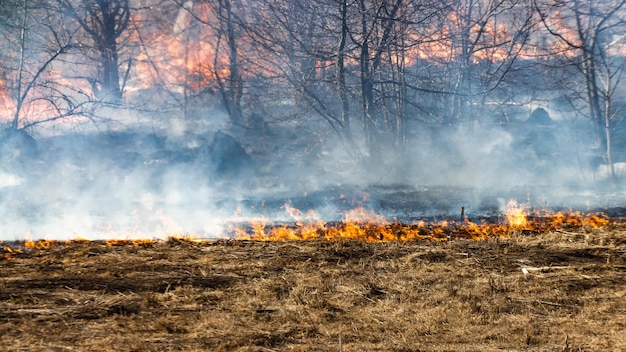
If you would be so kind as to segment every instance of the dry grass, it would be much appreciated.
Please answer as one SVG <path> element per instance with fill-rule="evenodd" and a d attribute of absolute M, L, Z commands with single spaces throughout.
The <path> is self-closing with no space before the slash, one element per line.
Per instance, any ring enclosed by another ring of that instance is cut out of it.
<path fill-rule="evenodd" d="M 14 260 L 0 260 L 0 333 L 3 349 L 33 351 L 420 351 L 626 351 L 626 224 L 616 223 L 604 229 L 549 233 L 478 242 L 462 240 L 441 244 L 422 242 L 367 243 L 360 241 L 338 241 L 266 242 L 230 241 L 199 245 L 179 241 L 133 246 L 107 246 L 102 243 L 78 243 L 65 247 L 34 252 Z"/>

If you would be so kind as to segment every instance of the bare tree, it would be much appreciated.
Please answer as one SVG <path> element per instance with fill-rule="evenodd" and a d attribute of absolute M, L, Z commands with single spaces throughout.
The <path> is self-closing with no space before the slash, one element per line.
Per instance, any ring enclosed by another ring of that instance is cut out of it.
<path fill-rule="evenodd" d="M 397 16 L 402 6 L 402 0 L 396 0 L 390 3 L 386 1 L 371 3 L 364 0 L 358 0 L 360 16 L 360 28 L 354 40 L 359 48 L 359 55 L 358 53 L 363 124 L 370 155 L 375 163 L 380 163 L 383 157 L 381 153 L 383 145 L 388 144 L 382 141 L 382 135 L 387 134 L 388 126 L 387 121 L 383 121 L 380 112 L 380 108 L 375 99 L 374 89 L 375 83 L 375 76 L 380 68 L 383 61 L 383 54 L 387 52 L 393 40 L 392 35 L 394 26 L 400 20 Z"/>
<path fill-rule="evenodd" d="M 524 52 L 527 42 L 531 35 L 534 22 L 532 8 L 525 0 L 463 0 L 454 3 L 443 29 L 441 41 L 450 54 L 433 53 L 445 67 L 444 77 L 449 80 L 449 86 L 443 89 L 453 94 L 448 95 L 447 111 L 443 117 L 443 125 L 456 125 L 465 121 L 470 125 L 476 117 L 482 115 L 481 110 L 490 94 L 494 92 L 506 78 L 514 64 Z"/>
<path fill-rule="evenodd" d="M 243 113 L 241 103 L 243 92 L 243 79 L 240 71 L 239 46 L 239 37 L 237 25 L 237 18 L 233 8 L 235 0 L 217 0 L 213 7 L 216 16 L 218 20 L 216 35 L 217 41 L 214 59 L 214 74 L 215 80 L 218 84 L 220 94 L 225 107 L 234 125 L 239 125 L 243 124 Z M 227 77 L 222 77 L 218 68 L 218 59 L 221 54 L 222 39 L 224 40 L 227 53 L 227 68 L 228 70 Z"/>
<path fill-rule="evenodd" d="M 256 4 L 255 12 L 245 24 L 245 30 L 257 55 L 251 55 L 256 61 L 253 68 L 262 75 L 266 88 L 281 89 L 280 99 L 293 102 L 300 111 L 290 112 L 294 116 L 310 117 L 312 114 L 322 118 L 343 140 L 351 141 L 350 128 L 350 88 L 347 82 L 350 69 L 346 63 L 354 47 L 350 42 L 348 25 L 349 14 L 345 0 L 343 3 L 333 0 L 303 1 L 298 0 L 287 2 L 264 1 Z"/>
<path fill-rule="evenodd" d="M 246 6 L 239 0 L 202 0 L 197 2 L 187 1 L 177 1 L 180 11 L 179 15 L 184 14 L 192 18 L 199 27 L 195 28 L 189 23 L 185 36 L 187 44 L 197 43 L 197 41 L 209 41 L 213 50 L 200 53 L 207 76 L 208 81 L 204 89 L 216 90 L 219 95 L 223 106 L 230 118 L 231 124 L 240 126 L 244 124 L 244 115 L 242 105 L 244 89 L 240 48 L 242 39 L 241 27 L 245 17 L 242 9 Z M 210 37 L 198 35 L 197 31 L 210 33 Z M 191 48 L 186 47 L 183 55 L 187 56 Z M 251 51 L 247 51 L 244 55 L 249 55 Z"/>
<path fill-rule="evenodd" d="M 291 90 L 292 98 L 301 105 L 302 109 L 310 109 L 325 120 L 346 144 L 348 150 L 357 155 L 367 155 L 381 162 L 385 146 L 402 144 L 402 133 L 407 103 L 405 72 L 409 59 L 409 52 L 420 39 L 415 34 L 416 27 L 427 26 L 433 19 L 442 15 L 443 6 L 428 6 L 424 1 L 370 1 L 318 0 L 313 2 L 307 1 L 293 1 L 285 3 L 266 1 L 258 12 L 266 16 L 247 25 L 247 31 L 261 53 L 260 60 L 275 73 L 278 81 L 283 80 Z M 363 137 L 357 141 L 354 136 Z"/>
<path fill-rule="evenodd" d="M 562 70 L 566 71 L 568 67 L 573 67 L 578 74 L 573 78 L 583 84 L 568 84 L 564 87 L 570 90 L 571 105 L 578 106 L 578 102 L 582 102 L 592 123 L 595 142 L 594 148 L 600 151 L 609 167 L 611 178 L 615 180 L 616 176 L 613 161 L 611 136 L 615 127 L 623 118 L 621 113 L 626 106 L 616 104 L 615 94 L 625 68 L 622 53 L 615 49 L 626 27 L 626 0 L 607 1 L 600 3 L 588 0 L 574 0 L 554 3 L 535 0 L 534 5 L 541 18 L 545 30 L 555 38 L 555 44 L 552 49 L 555 55 L 565 63 Z"/>
<path fill-rule="evenodd" d="M 124 69 L 125 75 L 120 78 L 119 45 L 118 41 L 129 26 L 130 11 L 129 0 L 81 0 L 77 3 L 70 0 L 56 0 L 92 39 L 84 44 L 96 53 L 99 66 L 99 71 L 97 77 L 85 77 L 90 83 L 95 97 L 104 101 L 115 102 L 120 102 L 122 98 L 123 84 L 122 78 L 126 79 L 131 65 L 129 61 Z"/>
<path fill-rule="evenodd" d="M 5 89 L 9 91 L 13 103 L 10 127 L 14 129 L 25 128 L 45 122 L 53 121 L 76 114 L 82 104 L 79 91 L 62 83 L 62 78 L 56 72 L 54 65 L 62 65 L 62 57 L 73 48 L 73 36 L 75 32 L 71 27 L 59 21 L 58 10 L 41 1 L 33 0 L 13 0 L 11 13 L 3 16 L 3 25 L 5 35 L 3 39 L 2 70 Z"/>

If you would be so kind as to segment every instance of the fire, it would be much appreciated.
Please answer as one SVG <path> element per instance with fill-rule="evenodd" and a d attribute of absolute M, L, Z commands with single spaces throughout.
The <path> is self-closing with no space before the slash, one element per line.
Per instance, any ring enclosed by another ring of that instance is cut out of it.
<path fill-rule="evenodd" d="M 461 222 L 455 221 L 427 222 L 423 220 L 413 223 L 406 223 L 390 220 L 374 211 L 359 207 L 347 212 L 339 222 L 326 223 L 314 217 L 301 218 L 301 211 L 286 204 L 283 208 L 295 219 L 295 225 L 282 224 L 276 225 L 264 217 L 251 219 L 243 226 L 231 226 L 230 231 L 237 240 L 277 241 L 296 240 L 363 240 L 369 242 L 422 240 L 437 241 L 446 241 L 457 238 L 476 240 L 508 237 L 522 230 L 529 233 L 538 233 L 563 229 L 584 227 L 595 228 L 608 225 L 609 221 L 601 215 L 569 211 L 553 213 L 546 210 L 533 212 L 533 219 L 529 220 L 529 209 L 513 200 L 508 203 L 503 222 L 492 223 L 484 221 L 479 224 L 465 219 Z"/>
<path fill-rule="evenodd" d="M 313 211 L 308 211 L 303 219 L 300 210 L 289 205 L 285 204 L 282 208 L 287 212 L 294 221 L 296 225 L 284 224 L 277 226 L 268 226 L 268 220 L 263 216 L 248 220 L 249 229 L 238 227 L 233 227 L 229 230 L 234 234 L 235 239 L 244 240 L 257 240 L 261 241 L 276 240 L 309 240 L 319 238 L 320 234 L 326 227 L 326 223 L 319 219 L 317 213 Z"/>
<path fill-rule="evenodd" d="M 219 8 L 213 8 L 210 2 L 180 1 L 177 10 L 157 11 L 158 7 L 146 6 L 133 11 L 128 29 L 119 40 L 123 44 L 122 58 L 129 63 L 129 76 L 124 88 L 127 96 L 157 87 L 162 87 L 171 92 L 197 93 L 218 86 L 217 80 L 227 80 L 230 76 L 228 43 L 220 31 L 223 24 Z M 571 43 L 580 44 L 576 29 L 568 19 L 573 18 L 569 12 L 562 12 L 552 5 L 546 11 L 546 29 L 541 26 L 533 30 L 532 45 L 517 43 L 517 32 L 512 22 L 523 16 L 519 6 L 474 2 L 460 2 L 450 7 L 441 24 L 430 26 L 408 26 L 400 28 L 410 44 L 403 47 L 401 55 L 387 53 L 383 55 L 390 63 L 411 66 L 422 60 L 435 64 L 451 64 L 468 56 L 474 65 L 483 61 L 504 62 L 514 53 L 528 59 L 546 55 L 555 50 L 565 56 L 577 54 L 562 40 L 556 39 L 549 31 L 557 33 Z M 264 51 L 263 47 L 270 43 L 255 44 L 259 39 L 238 32 L 237 41 L 238 74 L 246 79 L 258 77 L 272 79 L 280 76 L 285 69 L 280 63 L 284 58 L 274 57 L 277 53 Z M 44 119 L 57 114 L 56 106 L 49 103 L 44 91 L 37 92 L 35 87 L 31 97 L 19 113 L 27 119 Z M 92 90 L 85 79 L 69 78 L 67 67 L 63 65 L 47 69 L 45 79 L 64 87 L 74 87 L 81 95 Z M 5 115 L 0 115 L 0 119 L 11 119 L 16 107 L 13 97 L 14 82 L 6 82 L 0 79 L 0 103 Z M 243 10 L 238 19 L 253 29 L 255 24 L 253 18 L 268 19 L 273 16 L 271 9 L 245 0 L 241 6 L 251 8 L 257 14 L 249 17 Z M 316 72 L 322 72 L 332 65 L 332 61 L 311 57 Z M 277 28 L 271 40 L 291 40 L 291 34 Z M 610 48 L 611 53 L 626 53 L 626 46 L 616 41 Z M 346 60 L 348 65 L 359 65 L 356 53 L 347 53 Z M 271 6 L 286 11 L 289 3 L 278 1 Z M 400 9 L 409 13 L 413 11 L 409 2 Z M 80 76 L 88 76 L 89 72 L 81 72 Z"/>
<path fill-rule="evenodd" d="M 507 204 L 507 211 L 505 217 L 506 221 L 508 225 L 514 228 L 521 229 L 526 228 L 527 224 L 528 224 L 526 207 L 518 205 L 518 203 L 514 200 L 510 200 Z"/>
<path fill-rule="evenodd" d="M 133 247 L 137 247 L 141 246 L 150 245 L 157 243 L 157 240 L 149 239 L 139 239 L 135 240 L 125 239 L 114 239 L 110 240 L 106 240 L 104 243 L 108 246 L 123 246 L 132 245 Z"/>
<path fill-rule="evenodd" d="M 30 240 L 25 242 L 24 247 L 28 249 L 48 249 L 53 245 L 52 241 L 47 240 L 42 240 L 34 241 Z"/>
<path fill-rule="evenodd" d="M 14 254 L 24 253 L 23 252 L 21 249 L 14 249 L 9 246 L 4 246 L 3 249 L 3 253 L 1 253 L 0 258 L 1 259 L 11 260 L 15 260 Z"/>
<path fill-rule="evenodd" d="M 446 242 L 455 239 L 481 240 L 510 237 L 517 234 L 538 234 L 546 232 L 583 228 L 597 228 L 609 225 L 609 221 L 604 214 L 585 214 L 579 211 L 571 211 L 551 212 L 547 210 L 533 210 L 512 200 L 507 205 L 507 209 L 502 221 L 474 223 L 466 218 L 461 221 L 446 220 L 440 221 L 431 221 L 421 220 L 409 223 L 389 219 L 384 216 L 360 206 L 345 213 L 340 221 L 326 222 L 314 211 L 304 212 L 287 204 L 282 207 L 292 220 L 277 224 L 263 216 L 232 224 L 228 228 L 228 233 L 236 240 L 269 241 L 287 241 L 318 240 L 331 241 L 354 240 L 370 242 L 409 241 L 421 241 Z M 60 241 L 44 239 L 38 240 L 28 239 L 4 245 L 0 255 L 0 259 L 13 260 L 22 256 L 35 254 L 42 251 L 56 250 L 71 245 L 94 242 L 110 247 L 117 246 L 149 247 L 161 243 L 163 239 L 112 239 L 101 241 L 91 241 L 81 237 L 74 240 Z M 213 242 L 192 235 L 176 234 L 170 236 L 166 241 L 196 245 L 206 245 Z"/>

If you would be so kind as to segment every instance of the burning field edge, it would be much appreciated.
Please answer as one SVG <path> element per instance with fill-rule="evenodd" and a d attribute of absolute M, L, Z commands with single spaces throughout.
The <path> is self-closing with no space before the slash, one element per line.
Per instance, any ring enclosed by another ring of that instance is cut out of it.
<path fill-rule="evenodd" d="M 594 215 L 535 217 L 526 213 L 526 222 L 514 223 L 514 219 L 477 225 L 484 235 L 479 238 L 469 222 L 410 224 L 351 221 L 316 229 L 320 235 L 302 242 L 266 235 L 303 227 L 307 224 L 240 226 L 250 236 L 265 234 L 264 238 L 209 241 L 176 235 L 166 240 L 68 241 L 26 241 L 5 243 L 0 264 L 0 334 L 7 350 L 178 351 L 296 351 L 305 350 L 334 351 L 451 351 L 462 350 L 587 351 L 626 350 L 626 221 Z M 324 236 L 322 230 L 343 232 L 353 226 L 366 235 L 357 238 Z M 414 227 L 423 237 L 388 239 L 380 233 L 406 231 Z"/>
<path fill-rule="evenodd" d="M 503 217 L 484 219 L 479 223 L 471 221 L 465 216 L 462 221 L 452 221 L 446 220 L 435 222 L 422 220 L 411 222 L 391 221 L 371 210 L 359 207 L 345 213 L 342 221 L 326 222 L 317 218 L 316 213 L 309 213 L 304 216 L 299 211 L 285 203 L 284 207 L 294 220 L 288 223 L 276 224 L 268 221 L 263 217 L 252 218 L 245 221 L 229 224 L 226 236 L 222 241 L 229 239 L 261 241 L 340 240 L 363 240 L 367 242 L 408 241 L 422 241 L 445 242 L 456 239 L 484 240 L 495 238 L 507 238 L 519 233 L 526 234 L 535 234 L 550 231 L 566 231 L 582 228 L 593 229 L 609 225 L 610 220 L 604 213 L 583 213 L 579 211 L 561 211 L 555 212 L 543 209 L 535 209 L 531 211 L 511 200 Z M 54 240 L 32 240 L 1 242 L 3 249 L 0 259 L 12 260 L 31 255 L 36 251 L 54 249 L 91 240 L 78 238 L 71 240 L 62 241 Z M 132 240 L 128 239 L 111 239 L 99 241 L 109 246 L 140 245 L 155 244 L 163 240 L 141 238 Z M 215 240 L 202 239 L 192 235 L 171 235 L 166 241 L 179 241 L 200 244 L 214 242 Z"/>

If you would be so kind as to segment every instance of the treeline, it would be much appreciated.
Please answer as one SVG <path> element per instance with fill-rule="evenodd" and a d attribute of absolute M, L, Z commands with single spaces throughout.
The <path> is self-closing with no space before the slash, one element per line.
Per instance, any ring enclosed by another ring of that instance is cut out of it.
<path fill-rule="evenodd" d="M 218 99 L 233 125 L 259 129 L 268 121 L 299 119 L 323 121 L 355 156 L 380 160 L 389 151 L 403 148 L 413 130 L 428 127 L 466 127 L 505 122 L 515 118 L 516 106 L 557 106 L 568 111 L 565 117 L 589 119 L 594 145 L 612 166 L 611 137 L 624 116 L 625 99 L 621 82 L 626 48 L 624 36 L 626 0 L 595 1 L 587 0 L 550 1 L 544 0 L 159 0 L 7 0 L 0 5 L 0 24 L 5 35 L 1 40 L 0 86 L 6 121 L 13 129 L 27 129 L 45 123 L 79 117 L 99 122 L 112 118 L 110 107 L 163 110 L 166 103 L 171 115 L 193 117 L 191 104 L 209 95 Z M 147 105 L 140 92 L 159 92 L 160 99 Z"/>

